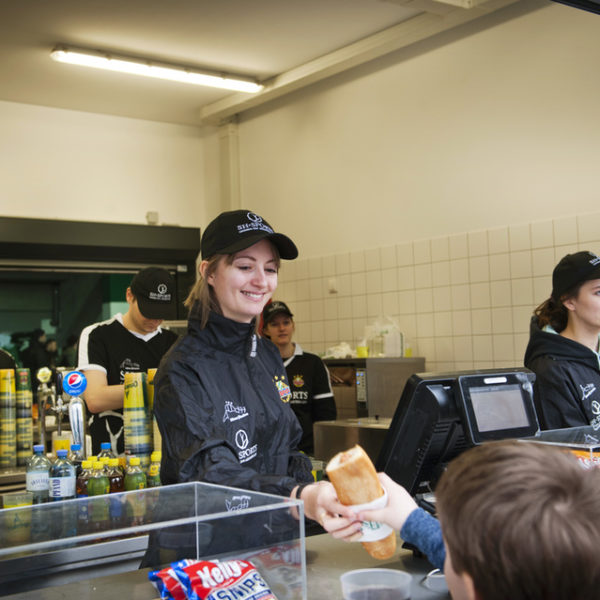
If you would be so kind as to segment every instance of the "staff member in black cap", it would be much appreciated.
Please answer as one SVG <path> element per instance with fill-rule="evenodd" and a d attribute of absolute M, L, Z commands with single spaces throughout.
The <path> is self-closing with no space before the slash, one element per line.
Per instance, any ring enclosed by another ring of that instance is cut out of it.
<path fill-rule="evenodd" d="M 274 231 L 262 217 L 248 210 L 236 210 L 220 214 L 206 227 L 201 242 L 202 261 L 199 267 L 200 278 L 192 289 L 185 303 L 190 309 L 187 334 L 179 339 L 162 361 L 155 379 L 154 409 L 163 444 L 161 474 L 162 484 L 198 481 L 300 498 L 304 501 L 305 515 L 319 521 L 330 531 L 357 527 L 339 515 L 350 516 L 351 512 L 337 501 L 333 487 L 327 482 L 313 483 L 310 460 L 298 450 L 302 430 L 290 406 L 291 392 L 277 347 L 257 334 L 258 318 L 277 286 L 280 259 L 295 259 L 299 252 L 290 238 Z"/>
<path fill-rule="evenodd" d="M 285 302 L 273 301 L 265 306 L 263 313 L 263 334 L 277 346 L 285 367 L 292 394 L 290 403 L 303 429 L 303 435 L 299 446 L 300 450 L 310 455 L 314 453 L 313 423 L 317 421 L 335 420 L 337 415 L 336 406 L 328 372 L 324 363 L 317 355 L 303 351 L 300 345 L 292 340 L 295 329 L 293 315 Z"/>
<path fill-rule="evenodd" d="M 599 346 L 600 324 L 600 257 L 591 252 L 584 251 L 564 256 L 554 269 L 552 279 L 553 287 L 551 296 L 535 310 L 531 323 L 529 344 L 526 350 L 524 364 L 536 374 L 534 394 L 540 426 L 544 429 L 552 429 L 588 425 L 600 426 L 600 363 Z"/>
<path fill-rule="evenodd" d="M 166 269 L 148 266 L 135 275 L 126 291 L 126 297 L 129 307 L 125 314 L 118 313 L 109 320 L 90 325 L 82 331 L 79 342 L 78 369 L 85 373 L 88 384 L 83 396 L 91 416 L 90 425 L 93 454 L 99 453 L 101 442 L 110 442 L 114 453 L 120 454 L 124 452 L 123 420 L 124 372 L 144 372 L 157 367 L 162 357 L 177 338 L 176 334 L 160 327 L 163 320 L 176 318 L 175 281 Z"/>

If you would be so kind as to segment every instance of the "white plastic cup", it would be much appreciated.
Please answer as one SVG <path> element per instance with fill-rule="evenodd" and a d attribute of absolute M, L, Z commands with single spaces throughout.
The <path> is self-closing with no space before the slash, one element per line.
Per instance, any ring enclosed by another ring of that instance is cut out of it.
<path fill-rule="evenodd" d="M 369 568 L 350 571 L 343 573 L 340 578 L 343 598 L 345 600 L 406 600 L 410 598 L 410 592 L 412 577 L 409 573 L 400 570 L 379 568 Z"/>

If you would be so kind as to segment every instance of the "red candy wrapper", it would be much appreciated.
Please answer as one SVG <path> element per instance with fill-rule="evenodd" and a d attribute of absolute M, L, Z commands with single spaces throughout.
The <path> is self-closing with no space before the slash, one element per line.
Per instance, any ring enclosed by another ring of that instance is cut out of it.
<path fill-rule="evenodd" d="M 186 591 L 189 600 L 278 600 L 252 563 L 242 560 L 232 560 L 230 561 L 201 561 L 185 566 L 176 568 L 176 572 Z"/>

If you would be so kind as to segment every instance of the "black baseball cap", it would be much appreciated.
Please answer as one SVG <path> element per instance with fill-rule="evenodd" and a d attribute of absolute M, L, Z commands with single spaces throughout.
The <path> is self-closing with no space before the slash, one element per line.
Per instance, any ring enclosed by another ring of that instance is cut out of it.
<path fill-rule="evenodd" d="M 553 286 L 552 293 L 552 298 L 560 302 L 560 298 L 581 283 L 594 279 L 600 279 L 600 257 L 594 253 L 587 251 L 582 251 L 564 256 L 553 270 L 552 281 Z"/>
<path fill-rule="evenodd" d="M 293 317 L 293 315 L 286 304 L 280 301 L 273 301 L 265 306 L 262 313 L 263 323 L 265 326 L 276 314 L 285 314 L 289 316 L 289 317 Z"/>
<path fill-rule="evenodd" d="M 208 259 L 217 254 L 232 254 L 249 247 L 263 239 L 269 239 L 277 248 L 282 259 L 295 259 L 298 255 L 298 251 L 293 241 L 288 237 L 282 234 L 276 233 L 266 220 L 252 211 L 243 209 L 225 212 L 216 217 L 205 229 L 201 239 L 201 254 L 203 259 Z"/>
<path fill-rule="evenodd" d="M 175 283 L 174 279 L 167 270 L 159 267 L 148 267 L 139 271 L 132 280 L 130 286 L 131 290 L 137 301 L 139 309 L 142 315 L 149 319 L 176 319 L 177 313 L 175 287 Z"/>

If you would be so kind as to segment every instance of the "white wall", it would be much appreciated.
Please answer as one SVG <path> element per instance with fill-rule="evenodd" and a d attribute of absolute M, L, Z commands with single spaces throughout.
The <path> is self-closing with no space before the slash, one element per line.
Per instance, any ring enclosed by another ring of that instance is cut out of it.
<path fill-rule="evenodd" d="M 205 220 L 205 187 L 203 134 L 199 128 L 182 126 L 0 101 L 0 215 L 7 216 L 145 224 L 146 211 L 158 211 L 162 223 L 199 227 Z"/>
<path fill-rule="evenodd" d="M 319 353 L 338 341 L 353 343 L 380 314 L 394 317 L 431 370 L 487 368 L 522 364 L 532 309 L 549 295 L 551 268 L 565 253 L 580 249 L 600 250 L 600 168 L 600 116 L 596 108 L 600 87 L 597 71 L 600 60 L 599 16 L 556 4 L 524 1 L 495 15 L 429 42 L 275 103 L 244 115 L 239 126 L 242 204 L 264 214 L 276 228 L 292 234 L 300 249 L 301 259 L 283 266 L 277 297 L 289 303 L 296 316 L 298 342 Z M 327 293 L 330 278 L 336 279 L 338 294 Z M 527 5 L 543 8 L 528 13 Z"/>

